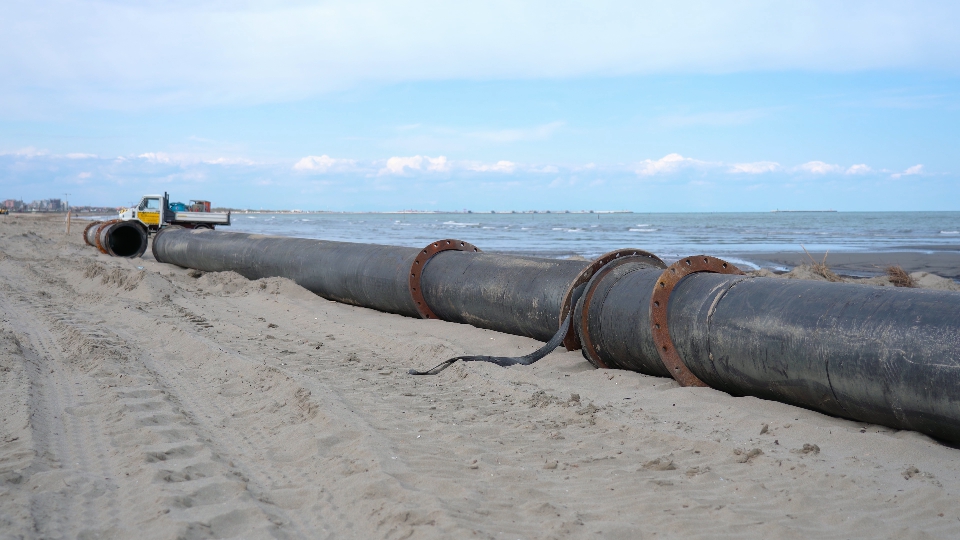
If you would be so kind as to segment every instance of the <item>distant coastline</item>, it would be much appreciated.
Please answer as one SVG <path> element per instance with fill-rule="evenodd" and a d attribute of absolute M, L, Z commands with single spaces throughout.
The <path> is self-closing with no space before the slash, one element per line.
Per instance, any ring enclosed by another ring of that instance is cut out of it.
<path fill-rule="evenodd" d="M 837 210 L 830 209 L 822 210 L 784 210 L 776 209 L 770 212 L 775 213 L 818 213 L 837 212 Z"/>
<path fill-rule="evenodd" d="M 417 210 L 413 209 L 386 211 L 338 211 L 316 210 L 303 210 L 295 209 L 291 210 L 243 209 L 223 207 L 216 207 L 211 211 L 222 212 L 229 212 L 241 214 L 606 214 L 632 214 L 636 212 L 629 210 L 493 210 L 487 211 L 461 210 Z"/>

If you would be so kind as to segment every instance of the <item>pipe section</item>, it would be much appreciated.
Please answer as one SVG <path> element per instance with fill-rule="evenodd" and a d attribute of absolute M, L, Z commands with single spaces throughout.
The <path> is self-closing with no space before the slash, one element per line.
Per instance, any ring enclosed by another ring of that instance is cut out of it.
<path fill-rule="evenodd" d="M 206 271 L 234 271 L 249 279 L 284 277 L 325 298 L 340 302 L 413 317 L 420 317 L 408 288 L 408 275 L 419 250 L 414 248 L 281 237 L 198 229 L 164 229 L 153 237 L 153 254 L 158 261 Z M 437 254 L 428 264 L 428 268 L 452 252 Z"/>
<path fill-rule="evenodd" d="M 420 317 L 409 287 L 410 269 L 420 250 L 406 247 L 350 243 L 203 230 L 167 229 L 153 237 L 153 253 L 158 261 L 206 271 L 234 271 L 250 279 L 285 277 L 327 299 L 413 317 Z M 421 271 L 420 280 L 424 299 L 438 318 L 547 341 L 554 335 L 559 327 L 561 306 L 568 285 L 588 263 L 584 261 L 555 260 L 460 251 L 443 251 L 432 256 Z"/>
<path fill-rule="evenodd" d="M 736 395 L 750 395 L 788 403 L 862 421 L 918 431 L 958 442 L 960 436 L 960 293 L 953 292 L 809 281 L 706 274 L 689 275 L 675 290 L 669 306 L 670 336 L 687 367 L 710 386 Z"/>
<path fill-rule="evenodd" d="M 84 242 L 93 247 L 96 247 L 96 230 L 102 222 L 97 221 L 93 221 L 88 224 L 84 229 L 82 235 L 83 233 Z"/>
<path fill-rule="evenodd" d="M 136 258 L 141 256 L 145 253 L 148 243 L 148 233 L 145 227 L 136 222 L 122 221 L 100 227 L 98 234 L 99 244 L 105 253 L 112 256 L 128 258 Z"/>
<path fill-rule="evenodd" d="M 132 258 L 140 257 L 145 253 L 148 242 L 148 233 L 145 227 L 137 222 L 126 222 L 118 220 L 111 220 L 104 222 L 92 222 L 84 228 L 83 237 L 86 243 L 96 248 L 102 253 L 117 257 Z"/>
<path fill-rule="evenodd" d="M 582 354 L 594 367 L 605 368 L 626 369 L 650 375 L 665 377 L 671 376 L 660 360 L 653 339 L 650 322 L 650 304 L 654 286 L 664 270 L 647 262 L 628 259 L 608 266 L 599 272 L 588 282 L 575 312 L 574 322 L 582 347 Z"/>
<path fill-rule="evenodd" d="M 585 261 L 561 260 L 479 253 L 449 251 L 436 255 L 425 268 L 421 282 L 426 300 L 440 319 L 529 337 L 542 341 L 549 341 L 557 331 L 561 321 L 561 309 L 568 286 L 589 263 Z"/>

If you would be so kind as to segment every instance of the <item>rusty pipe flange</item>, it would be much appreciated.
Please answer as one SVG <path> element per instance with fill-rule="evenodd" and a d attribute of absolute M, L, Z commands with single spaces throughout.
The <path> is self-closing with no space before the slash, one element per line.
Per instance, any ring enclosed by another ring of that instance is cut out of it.
<path fill-rule="evenodd" d="M 95 245 L 89 240 L 87 235 L 90 229 L 103 223 L 99 221 L 91 221 L 84 229 L 82 234 L 85 242 L 89 245 L 95 247 Z"/>
<path fill-rule="evenodd" d="M 419 313 L 423 319 L 438 319 L 436 315 L 428 305 L 422 293 L 421 286 L 422 273 L 426 265 L 433 256 L 441 252 L 451 250 L 473 252 L 480 252 L 481 250 L 472 244 L 464 241 L 453 239 L 443 239 L 430 244 L 419 253 L 411 266 L 409 284 L 410 292 Z"/>
<path fill-rule="evenodd" d="M 631 256 L 613 257 L 607 263 L 600 266 L 593 275 L 582 294 L 582 300 L 579 304 L 579 317 L 572 322 L 571 326 L 579 327 L 581 331 L 577 342 L 582 348 L 582 352 L 590 364 L 597 368 L 606 369 L 610 367 L 601 359 L 591 338 L 589 324 L 589 309 L 594 295 L 599 285 L 607 274 L 619 266 L 637 259 Z M 661 267 L 665 265 L 661 262 Z"/>
<path fill-rule="evenodd" d="M 100 223 L 97 228 L 95 234 L 95 246 L 102 254 L 107 254 L 106 249 L 102 246 L 101 237 L 101 232 L 104 228 L 119 222 L 122 220 L 116 219 L 113 220 L 110 220 Z"/>
<path fill-rule="evenodd" d="M 682 386 L 695 386 L 704 387 L 708 386 L 687 368 L 674 347 L 669 333 L 667 313 L 670 295 L 677 284 L 687 275 L 700 272 L 743 275 L 736 266 L 714 257 L 703 255 L 697 255 L 679 260 L 664 271 L 658 279 L 651 298 L 650 311 L 653 338 L 662 363 L 675 380 Z"/>
<path fill-rule="evenodd" d="M 563 322 L 569 312 L 575 307 L 571 305 L 574 290 L 579 286 L 589 281 L 599 270 L 613 261 L 629 257 L 637 257 L 645 259 L 654 266 L 660 268 L 666 268 L 666 264 L 656 255 L 640 249 L 627 248 L 609 252 L 599 257 L 586 267 L 582 271 L 566 290 L 561 306 L 559 324 Z M 575 330 L 575 324 L 571 324 L 567 334 L 562 343 L 569 352 L 580 349 L 582 345 Z M 586 290 L 583 295 L 586 296 Z"/>

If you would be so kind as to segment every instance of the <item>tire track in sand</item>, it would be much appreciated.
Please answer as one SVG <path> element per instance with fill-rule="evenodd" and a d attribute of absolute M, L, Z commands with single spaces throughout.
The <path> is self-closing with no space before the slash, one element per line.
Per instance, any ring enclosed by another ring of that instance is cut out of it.
<path fill-rule="evenodd" d="M 208 330 L 199 328 L 186 319 L 161 315 L 150 345 L 153 357 L 149 364 L 178 392 L 178 398 L 207 433 L 216 433 L 218 445 L 232 448 L 231 456 L 259 491 L 258 496 L 303 516 L 302 530 L 338 537 L 346 531 L 359 537 L 403 538 L 428 531 L 462 537 L 471 533 L 452 520 L 436 496 L 399 480 L 403 465 L 392 457 L 396 455 L 388 440 L 352 411 L 333 388 L 315 379 L 266 365 L 248 345 L 242 352 L 207 336 Z M 369 520 L 356 520 L 357 505 L 369 512 Z M 165 306 L 168 315 L 185 309 L 177 304 Z M 150 317 L 137 311 L 129 317 Z"/>
<path fill-rule="evenodd" d="M 286 536 L 248 493 L 242 475 L 235 475 L 197 432 L 155 375 L 136 360 L 143 353 L 104 327 L 104 321 L 92 312 L 97 306 L 70 305 L 30 300 L 6 283 L 0 305 L 13 319 L 12 329 L 19 337 L 30 370 L 35 399 L 30 405 L 36 455 L 41 456 L 25 472 L 30 476 L 24 487 L 35 491 L 30 506 L 35 531 L 44 536 L 128 536 L 147 523 L 150 532 L 158 537 L 201 538 L 208 537 L 281 537 Z M 143 508 L 154 508 L 154 514 L 144 514 Z M 28 271 L 19 273 L 26 279 L 33 277 Z M 106 503 L 94 499 L 110 496 Z M 59 298 L 75 296 L 66 291 Z M 60 479 L 62 486 L 50 484 Z"/>

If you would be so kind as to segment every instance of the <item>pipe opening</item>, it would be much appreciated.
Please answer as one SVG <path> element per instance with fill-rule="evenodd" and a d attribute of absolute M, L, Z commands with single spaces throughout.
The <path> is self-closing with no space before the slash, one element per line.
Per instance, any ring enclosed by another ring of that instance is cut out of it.
<path fill-rule="evenodd" d="M 110 251 L 117 256 L 122 257 L 134 257 L 143 252 L 145 240 L 143 233 L 136 225 L 120 225 L 114 227 L 108 237 Z"/>

